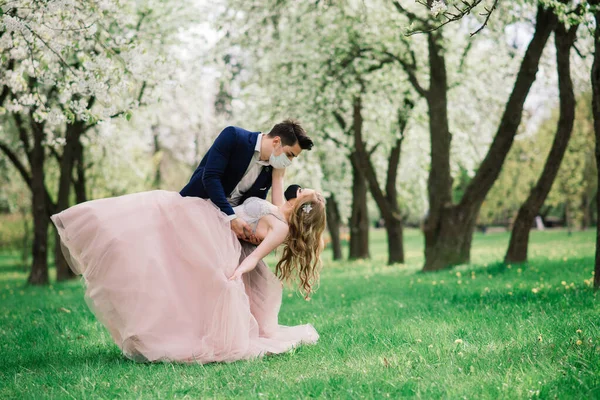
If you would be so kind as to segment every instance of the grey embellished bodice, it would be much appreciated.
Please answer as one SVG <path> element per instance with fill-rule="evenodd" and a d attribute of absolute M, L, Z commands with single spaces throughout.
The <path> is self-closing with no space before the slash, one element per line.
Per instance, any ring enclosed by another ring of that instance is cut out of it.
<path fill-rule="evenodd" d="M 240 205 L 233 208 L 235 215 L 248 223 L 255 233 L 259 219 L 267 215 L 272 215 L 287 224 L 287 221 L 280 211 L 278 207 L 267 201 L 256 197 L 250 197 Z"/>

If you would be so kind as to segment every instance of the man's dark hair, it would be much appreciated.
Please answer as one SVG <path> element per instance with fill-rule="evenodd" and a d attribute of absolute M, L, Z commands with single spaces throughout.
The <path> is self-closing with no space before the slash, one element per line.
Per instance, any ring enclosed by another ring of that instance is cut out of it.
<path fill-rule="evenodd" d="M 272 138 L 277 136 L 281 138 L 282 145 L 287 146 L 292 146 L 298 143 L 302 150 L 310 150 L 313 146 L 313 142 L 311 138 L 307 136 L 305 131 L 297 120 L 291 119 L 287 119 L 282 122 L 275 125 L 269 133 L 268 136 Z"/>

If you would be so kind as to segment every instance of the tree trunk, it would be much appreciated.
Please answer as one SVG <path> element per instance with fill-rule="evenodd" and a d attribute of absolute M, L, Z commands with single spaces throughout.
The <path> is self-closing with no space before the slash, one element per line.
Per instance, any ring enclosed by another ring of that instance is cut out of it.
<path fill-rule="evenodd" d="M 399 167 L 404 128 L 406 124 L 400 126 L 402 134 L 401 138 L 397 140 L 394 147 L 392 148 L 388 162 L 388 167 L 386 185 L 385 205 L 386 209 L 384 220 L 388 239 L 388 264 L 391 265 L 397 263 L 405 263 L 405 258 L 403 244 L 403 223 L 398 202 L 398 196 L 396 187 L 397 179 L 397 171 Z M 372 173 L 376 172 L 370 162 L 368 167 Z"/>
<path fill-rule="evenodd" d="M 75 123 L 67 125 L 65 143 L 60 161 L 60 173 L 58 194 L 56 206 L 56 213 L 66 210 L 69 206 L 70 193 L 73 181 L 73 171 L 77 154 L 77 149 L 81 134 L 83 133 L 84 127 L 83 122 L 77 121 Z M 62 252 L 60 237 L 55 227 L 55 239 L 54 256 L 57 274 L 57 281 L 63 281 L 73 278 L 75 275 L 70 268 Z"/>
<path fill-rule="evenodd" d="M 161 165 L 162 164 L 161 159 L 156 157 L 161 157 L 160 153 L 161 149 L 159 138 L 159 133 L 158 126 L 154 125 L 152 128 L 153 132 L 154 157 L 156 164 L 156 169 L 154 178 L 152 186 L 156 189 L 160 188 L 162 184 Z"/>
<path fill-rule="evenodd" d="M 549 154 L 546 160 L 542 174 L 526 200 L 519 210 L 512 232 L 508 250 L 505 257 L 505 263 L 521 263 L 527 261 L 527 254 L 530 230 L 536 216 L 547 196 L 557 175 L 571 136 L 574 124 L 576 103 L 570 69 L 570 50 L 575 40 L 578 25 L 574 25 L 568 32 L 563 25 L 559 24 L 555 32 L 555 39 L 557 63 L 557 70 L 559 82 L 560 114 L 555 137 Z"/>
<path fill-rule="evenodd" d="M 452 178 L 450 174 L 450 158 L 451 136 L 449 128 L 447 109 L 447 78 L 444 52 L 442 46 L 443 37 L 442 30 L 428 34 L 428 44 L 430 75 L 430 85 L 426 98 L 429 111 L 431 151 L 431 167 L 428 179 L 428 186 L 429 208 L 427 217 L 423 225 L 425 244 L 425 260 L 424 271 L 438 269 L 445 267 L 444 262 L 446 253 L 451 251 L 452 244 L 445 241 L 443 236 L 444 228 L 442 224 L 446 219 L 444 215 L 446 208 L 452 204 L 451 190 L 452 186 Z"/>
<path fill-rule="evenodd" d="M 447 108 L 447 85 L 444 56 L 439 37 L 434 33 L 429 34 L 430 89 L 427 94 L 430 120 L 431 152 L 431 167 L 428 184 L 430 209 L 424 225 L 425 241 L 425 260 L 424 271 L 437 270 L 470 261 L 470 248 L 476 220 L 482 203 L 498 176 L 505 159 L 511 147 L 521 121 L 524 102 L 535 79 L 543 49 L 556 23 L 556 18 L 551 10 L 546 10 L 539 6 L 537 12 L 535 32 L 522 61 L 519 72 L 496 134 L 489 150 L 475 176 L 466 189 L 459 205 L 453 206 L 451 202 L 451 193 L 452 181 L 450 176 L 449 159 L 451 137 L 448 129 Z"/>
<path fill-rule="evenodd" d="M 393 218 L 385 221 L 388 239 L 388 252 L 389 256 L 388 261 L 389 264 L 405 262 L 405 257 L 403 243 L 403 224 L 398 202 L 397 183 L 397 178 L 403 141 L 405 136 L 405 131 L 411 111 L 414 107 L 414 102 L 409 97 L 405 97 L 403 109 L 399 110 L 398 115 L 398 127 L 400 136 L 396 141 L 395 146 L 392 148 L 388 162 L 388 168 L 386 182 L 386 200 Z"/>
<path fill-rule="evenodd" d="M 333 192 L 327 200 L 326 205 L 327 226 L 330 233 L 332 249 L 333 251 L 333 260 L 341 260 L 342 258 L 341 242 L 340 233 L 340 227 L 341 221 L 338 206 Z"/>
<path fill-rule="evenodd" d="M 591 225 L 592 217 L 591 206 L 592 202 L 589 195 L 586 193 L 582 196 L 581 207 L 582 214 L 581 227 L 581 231 L 587 230 Z"/>
<path fill-rule="evenodd" d="M 11 161 L 31 191 L 32 199 L 31 205 L 33 226 L 32 263 L 28 282 L 32 284 L 48 284 L 47 242 L 48 218 L 54 210 L 54 206 L 45 185 L 45 173 L 44 169 L 45 157 L 45 150 L 43 145 L 45 137 L 43 124 L 36 123 L 33 118 L 33 111 L 30 111 L 29 120 L 30 131 L 26 128 L 23 117 L 18 113 L 12 114 L 17 128 L 22 147 L 29 165 L 29 172 L 18 156 L 5 144 L 0 141 L 0 148 Z M 35 140 L 31 148 L 30 136 Z"/>
<path fill-rule="evenodd" d="M 21 211 L 21 217 L 23 221 L 23 225 L 24 231 L 22 246 L 22 260 L 23 270 L 26 271 L 29 269 L 28 260 L 29 250 L 31 245 L 31 241 L 30 237 L 31 231 L 29 221 L 29 216 L 24 207 Z"/>
<path fill-rule="evenodd" d="M 87 201 L 86 186 L 85 168 L 84 157 L 84 151 L 83 146 L 80 139 L 77 143 L 75 155 L 77 178 L 74 182 L 74 186 L 76 199 L 76 203 L 79 204 Z"/>
<path fill-rule="evenodd" d="M 443 269 L 450 266 L 462 264 L 470 262 L 470 250 L 478 212 L 479 211 L 466 213 L 462 211 L 460 207 L 453 206 L 443 208 L 440 218 L 441 222 L 436 237 L 437 241 L 435 246 L 426 246 L 425 253 L 426 261 L 423 271 L 433 271 Z"/>
<path fill-rule="evenodd" d="M 591 73 L 592 91 L 592 106 L 594 121 L 595 140 L 596 138 L 595 151 L 596 163 L 598 171 L 600 170 L 600 9 L 597 9 L 594 14 L 596 24 L 594 36 L 594 59 Z M 595 269 L 594 278 L 594 287 L 596 290 L 600 289 L 600 195 L 597 195 L 596 198 L 598 214 L 597 220 Z M 600 1 L 594 0 L 589 2 L 591 5 L 600 6 Z M 598 174 L 598 186 L 600 189 L 600 172 Z"/>
<path fill-rule="evenodd" d="M 571 215 L 572 213 L 572 208 L 571 201 L 567 200 L 565 204 L 565 226 L 567 230 L 569 237 L 572 233 L 573 219 Z"/>
<path fill-rule="evenodd" d="M 34 138 L 34 144 L 31 153 L 31 179 L 32 201 L 32 211 L 34 227 L 33 252 L 33 257 L 32 266 L 28 280 L 28 284 L 41 285 L 48 284 L 49 280 L 48 267 L 48 262 L 47 258 L 48 254 L 47 244 L 48 240 L 48 205 L 46 201 L 46 191 L 44 183 L 45 173 L 44 174 L 45 151 L 43 146 L 43 142 L 45 138 L 43 127 L 34 121 L 32 116 L 30 116 L 32 129 Z"/>
<path fill-rule="evenodd" d="M 352 196 L 353 194 L 351 215 L 349 223 L 350 231 L 349 259 L 364 259 L 370 257 L 369 250 L 369 224 L 367 204 L 367 188 L 365 180 L 355 153 L 352 152 L 351 159 L 353 179 Z"/>
<path fill-rule="evenodd" d="M 385 221 L 385 227 L 387 235 L 388 241 L 388 265 L 399 263 L 404 263 L 405 259 L 403 245 L 403 224 L 401 219 L 393 219 L 389 221 Z"/>
<path fill-rule="evenodd" d="M 377 178 L 377 174 L 371 160 L 372 151 L 367 150 L 362 137 L 362 118 L 361 113 L 362 109 L 361 98 L 357 97 L 354 102 L 354 120 L 361 120 L 361 125 L 354 129 L 356 156 L 366 177 L 371 192 L 379 209 L 381 215 L 385 222 L 385 226 L 388 240 L 388 264 L 404 263 L 403 235 L 403 228 L 402 219 L 398 204 L 396 184 L 404 130 L 406 126 L 408 113 L 407 110 L 399 112 L 399 125 L 401 137 L 397 139 L 389 157 L 386 184 L 386 193 L 383 192 Z"/>
<path fill-rule="evenodd" d="M 0 107 L 2 107 L 4 103 L 4 101 L 8 98 L 11 93 L 11 90 L 10 90 L 8 85 L 4 85 L 3 84 L 2 89 L 0 92 Z M 5 72 L 6 73 L 13 70 L 14 69 L 15 61 L 13 58 L 10 58 L 4 70 Z M 0 33 L 0 38 L 3 36 L 6 31 L 5 29 L 4 31 Z"/>

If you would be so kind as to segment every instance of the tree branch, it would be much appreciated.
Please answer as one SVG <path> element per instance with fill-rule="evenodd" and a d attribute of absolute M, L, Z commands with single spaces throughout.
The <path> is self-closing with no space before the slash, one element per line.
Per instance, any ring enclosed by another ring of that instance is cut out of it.
<path fill-rule="evenodd" d="M 53 156 L 55 157 L 59 164 L 61 163 L 62 159 L 61 155 L 59 154 L 58 153 L 54 147 L 50 146 L 48 146 L 49 149 Z"/>
<path fill-rule="evenodd" d="M 381 142 L 379 142 L 375 144 L 371 149 L 367 151 L 368 156 L 371 157 L 373 154 L 381 144 Z"/>
<path fill-rule="evenodd" d="M 392 3 L 395 7 L 399 13 L 406 15 L 409 19 L 411 21 L 417 21 L 421 23 L 426 25 L 428 23 L 427 19 L 420 17 L 412 12 L 404 8 L 399 2 L 400 1 L 392 1 Z"/>
<path fill-rule="evenodd" d="M 465 62 L 474 42 L 475 41 L 468 41 L 468 42 L 463 51 L 460 61 L 458 70 L 460 74 L 461 73 L 463 72 Z"/>
<path fill-rule="evenodd" d="M 4 86 L 2 90 L 2 92 L 0 92 L 0 108 L 4 103 L 4 102 L 10 93 L 8 86 Z"/>
<path fill-rule="evenodd" d="M 365 72 L 368 73 L 370 73 L 378 70 L 383 68 L 386 65 L 395 61 L 393 58 L 389 57 L 390 58 L 386 58 L 379 61 L 379 64 L 370 66 Z"/>
<path fill-rule="evenodd" d="M 5 154 L 13 164 L 20 174 L 27 185 L 31 188 L 32 180 L 30 173 L 28 172 L 26 168 L 15 153 L 11 150 L 9 146 L 4 143 L 0 142 L 0 148 Z"/>
<path fill-rule="evenodd" d="M 480 27 L 480 28 L 470 34 L 471 38 L 472 37 L 484 29 L 487 25 L 492 13 L 496 8 L 499 1 L 500 0 L 495 0 L 492 6 L 489 10 L 486 7 L 486 13 L 481 14 L 486 16 L 484 22 Z"/>
<path fill-rule="evenodd" d="M 524 103 L 536 78 L 536 74 L 538 70 L 540 59 L 549 37 L 554 30 L 558 21 L 553 10 L 548 10 L 539 4 L 536 19 L 536 27 L 521 63 L 511 94 L 505 105 L 504 111 L 492 143 L 476 174 L 465 190 L 459 206 L 461 208 L 479 207 L 498 176 L 508 153 L 512 146 L 516 133 L 521 122 Z"/>
<path fill-rule="evenodd" d="M 325 131 L 323 134 L 325 139 L 330 140 L 340 147 L 350 150 L 350 146 L 342 142 L 338 139 L 330 135 Z"/>
<path fill-rule="evenodd" d="M 137 99 L 138 103 L 141 103 L 141 101 L 143 97 L 145 90 L 147 86 L 147 81 L 143 81 L 142 84 L 142 88 L 141 86 L 140 92 Z"/>
<path fill-rule="evenodd" d="M 573 45 L 573 48 L 580 58 L 584 60 L 587 59 L 587 55 L 583 54 L 576 45 Z"/>
<path fill-rule="evenodd" d="M 411 36 L 416 34 L 429 33 L 440 29 L 444 26 L 452 22 L 458 21 L 467 15 L 483 1 L 484 0 L 475 0 L 471 3 L 464 0 L 461 1 L 465 7 L 462 9 L 455 5 L 453 6 L 456 11 L 456 13 L 448 11 L 443 12 L 442 15 L 446 20 L 434 26 L 429 25 L 422 29 L 418 29 L 407 33 L 406 36 Z M 471 37 L 482 31 L 487 25 L 492 14 L 497 7 L 500 0 L 495 0 L 491 8 L 485 8 L 486 12 L 479 14 L 486 17 L 483 23 L 476 31 L 469 33 Z M 430 9 L 430 7 L 427 3 L 419 2 L 425 6 Z"/>
<path fill-rule="evenodd" d="M 347 124 L 343 117 L 337 111 L 333 111 L 332 114 L 333 114 L 336 121 L 342 130 L 345 135 L 349 135 L 350 133 L 348 129 L 347 131 Z"/>
<path fill-rule="evenodd" d="M 137 98 L 138 104 L 140 103 L 147 85 L 147 81 L 144 81 L 141 88 Z M 126 113 L 128 111 L 126 110 L 122 110 L 110 116 L 109 118 L 112 119 L 116 118 Z M 97 125 L 99 121 L 96 121 L 90 124 L 89 124 L 84 127 L 84 132 L 86 132 L 90 129 Z M 95 97 L 92 97 L 88 105 L 88 109 L 92 109 L 91 108 L 95 101 Z"/>
<path fill-rule="evenodd" d="M 413 51 L 409 50 L 411 54 L 411 58 L 413 59 L 413 63 L 411 65 L 400 57 L 388 51 L 384 50 L 382 53 L 396 60 L 402 67 L 408 76 L 410 82 L 415 89 L 421 96 L 426 97 L 428 96 L 428 90 L 424 89 L 420 83 L 416 75 L 416 63 L 415 65 L 416 57 Z"/>
<path fill-rule="evenodd" d="M 10 93 L 10 88 L 7 85 L 3 86 L 2 91 L 0 94 L 0 108 L 4 103 L 4 102 Z M 11 58 L 7 66 L 6 71 L 11 71 L 14 67 L 14 59 Z"/>
<path fill-rule="evenodd" d="M 31 165 L 31 149 L 28 136 L 28 133 L 24 126 L 24 124 L 21 115 L 18 113 L 13 113 L 13 117 L 19 134 L 20 139 L 23 144 L 24 149 L 27 159 Z"/>
<path fill-rule="evenodd" d="M 60 53 L 59 53 L 55 50 L 36 32 L 31 28 L 23 21 L 22 24 L 36 37 L 59 59 L 61 64 L 65 67 L 75 76 L 78 76 L 75 72 L 71 67 L 64 59 Z M 24 36 L 22 35 L 25 40 L 26 40 Z"/>

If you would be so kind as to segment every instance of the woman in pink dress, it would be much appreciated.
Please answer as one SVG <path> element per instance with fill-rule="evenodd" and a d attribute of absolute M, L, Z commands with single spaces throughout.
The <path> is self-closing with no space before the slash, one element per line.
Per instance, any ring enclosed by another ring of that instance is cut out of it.
<path fill-rule="evenodd" d="M 85 297 L 89 307 L 109 331 L 116 343 L 127 357 L 139 361 L 200 362 L 228 362 L 285 352 L 302 343 L 315 344 L 319 337 L 312 325 L 282 326 L 278 324 L 278 314 L 281 303 L 283 281 L 298 280 L 300 290 L 308 297 L 318 279 L 325 224 L 325 202 L 322 195 L 310 189 L 298 189 L 297 198 L 286 201 L 281 197 L 277 206 L 259 198 L 250 198 L 233 210 L 251 226 L 262 243 L 256 248 L 241 245 L 231 229 L 227 217 L 210 201 L 194 197 L 183 197 L 176 192 L 153 191 L 91 201 L 74 206 L 51 217 L 60 234 L 63 252 L 73 271 L 82 275 L 86 285 Z M 282 244 L 282 255 L 274 275 L 260 260 Z"/>

